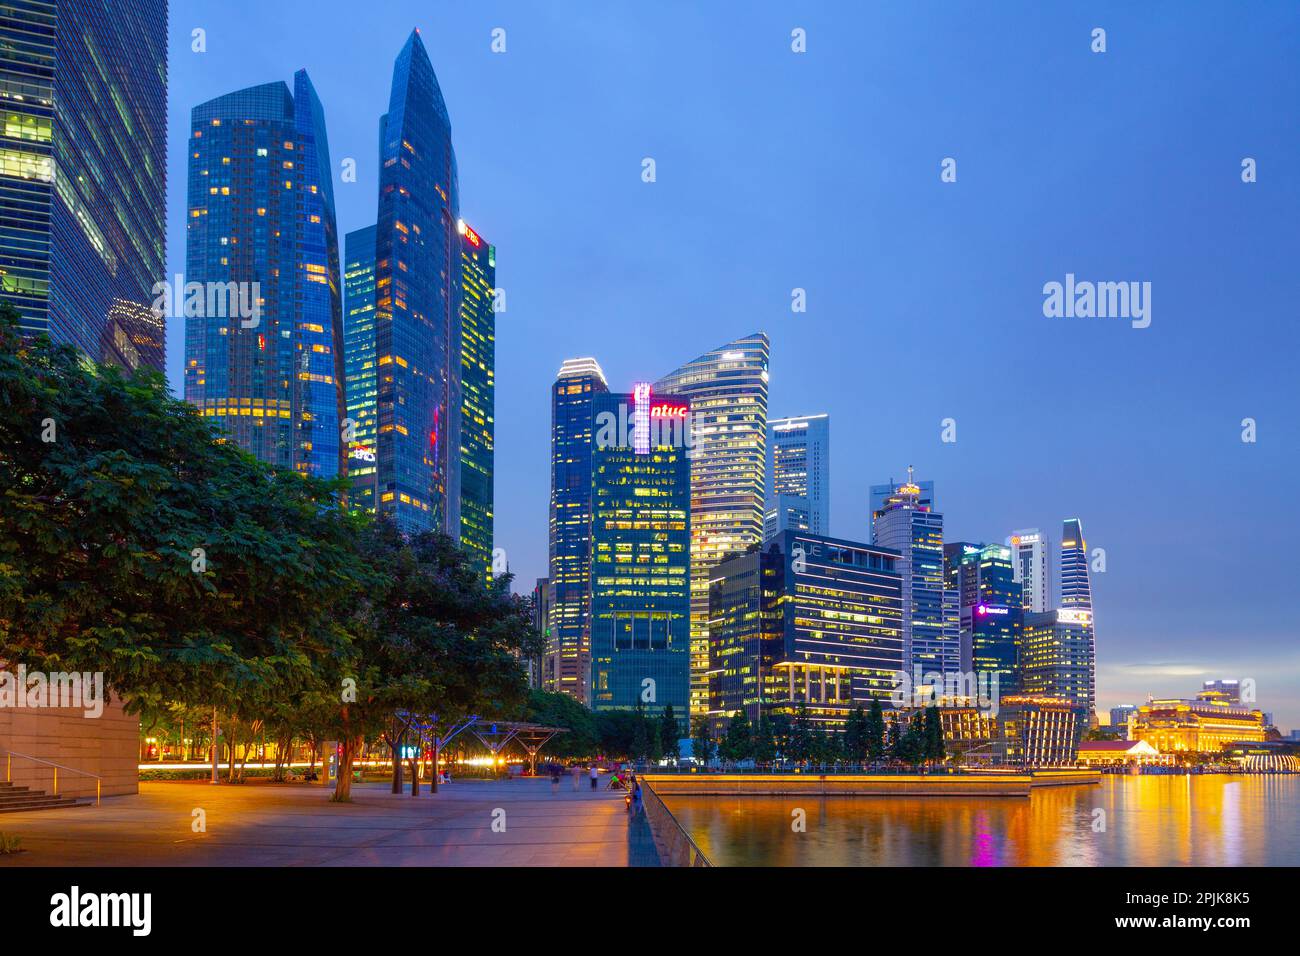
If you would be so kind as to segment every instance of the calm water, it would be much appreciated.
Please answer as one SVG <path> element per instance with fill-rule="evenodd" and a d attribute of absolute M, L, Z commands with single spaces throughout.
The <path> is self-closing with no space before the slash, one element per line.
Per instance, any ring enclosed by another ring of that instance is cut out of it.
<path fill-rule="evenodd" d="M 720 866 L 871 866 L 894 865 L 999 866 L 1300 865 L 1300 775 L 1107 776 L 1099 786 L 1044 788 L 1027 798 L 763 797 L 670 796 L 664 802 L 711 861 Z M 807 832 L 791 832 L 794 808 L 806 810 Z M 1104 810 L 1105 832 L 1094 832 L 1095 809 Z"/>

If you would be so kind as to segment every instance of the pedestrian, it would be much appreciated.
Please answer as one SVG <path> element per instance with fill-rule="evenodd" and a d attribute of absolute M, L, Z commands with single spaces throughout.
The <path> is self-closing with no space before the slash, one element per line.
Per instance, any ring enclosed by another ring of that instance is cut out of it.
<path fill-rule="evenodd" d="M 551 785 L 552 793 L 554 794 L 558 793 L 560 777 L 560 769 L 558 765 L 552 765 L 551 772 Z"/>
<path fill-rule="evenodd" d="M 575 764 L 571 767 L 570 773 L 572 782 L 572 789 L 575 791 L 579 790 L 580 785 L 579 780 L 581 769 L 579 765 Z"/>
<path fill-rule="evenodd" d="M 598 786 L 598 782 L 599 774 L 597 766 L 593 763 L 590 767 L 590 786 L 591 790 L 596 790 Z"/>
<path fill-rule="evenodd" d="M 643 799 L 641 782 L 637 779 L 634 783 L 633 794 L 633 812 L 639 814 L 643 809 Z"/>

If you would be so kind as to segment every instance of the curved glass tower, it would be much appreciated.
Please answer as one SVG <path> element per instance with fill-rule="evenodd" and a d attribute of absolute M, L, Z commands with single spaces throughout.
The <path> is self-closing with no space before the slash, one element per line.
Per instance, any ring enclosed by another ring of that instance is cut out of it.
<path fill-rule="evenodd" d="M 186 271 L 184 290 L 173 290 L 173 309 L 184 308 L 186 319 L 185 398 L 223 426 L 237 444 L 263 461 L 317 476 L 333 477 L 346 472 L 340 426 L 343 415 L 343 345 L 339 256 L 331 170 L 323 110 L 305 70 L 297 72 L 292 95 L 284 82 L 273 82 L 229 93 L 192 109 L 189 148 Z"/>
<path fill-rule="evenodd" d="M 757 332 L 709 351 L 665 376 L 653 385 L 653 392 L 675 395 L 690 402 L 691 567 L 690 712 L 693 717 L 708 712 L 709 686 L 709 574 L 723 558 L 762 543 L 765 492 L 769 341 L 765 333 Z"/>
<path fill-rule="evenodd" d="M 460 312 L 461 240 L 458 230 L 457 170 L 447 109 L 431 63 L 418 31 L 412 33 L 395 61 L 388 113 L 381 119 L 380 144 L 381 166 L 375 246 L 375 356 L 377 384 L 376 473 L 377 510 L 392 514 L 402 531 L 440 530 L 460 539 Z"/>

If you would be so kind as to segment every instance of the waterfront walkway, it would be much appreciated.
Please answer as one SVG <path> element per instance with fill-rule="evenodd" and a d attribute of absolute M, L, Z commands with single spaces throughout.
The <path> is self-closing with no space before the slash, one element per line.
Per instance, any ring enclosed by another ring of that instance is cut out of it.
<path fill-rule="evenodd" d="M 0 815 L 0 832 L 21 838 L 24 853 L 0 856 L 0 867 L 32 866 L 656 866 L 659 861 L 643 817 L 629 823 L 622 791 L 591 790 L 585 778 L 576 791 L 567 776 L 554 793 L 549 778 L 497 781 L 457 780 L 432 796 L 425 788 L 419 797 L 391 794 L 389 784 L 354 784 L 352 805 L 328 803 L 328 791 L 320 786 L 257 784 L 211 786 L 205 782 L 141 782 L 139 795 L 104 798 L 102 805 Z M 202 809 L 207 832 L 192 832 L 196 809 Z"/>

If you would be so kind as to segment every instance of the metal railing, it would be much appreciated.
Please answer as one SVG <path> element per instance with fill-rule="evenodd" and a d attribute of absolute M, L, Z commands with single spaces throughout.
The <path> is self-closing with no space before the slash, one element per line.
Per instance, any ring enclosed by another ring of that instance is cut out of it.
<path fill-rule="evenodd" d="M 5 750 L 4 753 L 6 757 L 6 783 L 12 783 L 12 759 L 17 757 L 53 768 L 53 784 L 51 794 L 58 797 L 58 775 L 60 768 L 66 772 L 94 778 L 96 782 L 96 806 L 100 805 L 102 785 L 102 777 L 98 775 L 59 764 L 26 754 Z"/>

